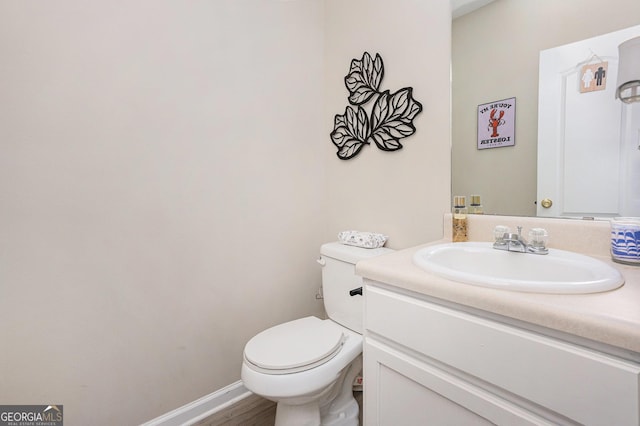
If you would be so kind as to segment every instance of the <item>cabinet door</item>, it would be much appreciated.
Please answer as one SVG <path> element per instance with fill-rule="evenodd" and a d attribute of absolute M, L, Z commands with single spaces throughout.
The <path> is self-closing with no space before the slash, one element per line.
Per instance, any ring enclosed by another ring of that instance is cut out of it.
<path fill-rule="evenodd" d="M 364 351 L 364 424 L 368 426 L 464 425 L 469 426 L 498 424 L 519 425 L 550 425 L 553 424 L 513 404 L 457 378 L 437 368 L 371 338 L 365 338 Z"/>

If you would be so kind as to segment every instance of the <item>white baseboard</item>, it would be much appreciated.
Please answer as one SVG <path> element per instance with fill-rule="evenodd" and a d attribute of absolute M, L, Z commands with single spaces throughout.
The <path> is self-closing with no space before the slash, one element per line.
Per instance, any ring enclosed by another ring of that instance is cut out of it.
<path fill-rule="evenodd" d="M 249 397 L 252 393 L 244 387 L 242 381 L 238 381 L 221 389 L 158 417 L 143 424 L 142 426 L 184 426 L 191 425 L 245 398 Z"/>

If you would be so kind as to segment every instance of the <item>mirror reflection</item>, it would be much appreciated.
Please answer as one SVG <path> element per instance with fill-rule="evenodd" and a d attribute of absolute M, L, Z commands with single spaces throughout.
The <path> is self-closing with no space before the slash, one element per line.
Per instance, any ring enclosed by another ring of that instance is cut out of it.
<path fill-rule="evenodd" d="M 540 51 L 575 42 L 640 24 L 640 3 L 636 0 L 614 0 L 604 3 L 591 0 L 496 0 L 483 7 L 454 19 L 452 25 L 452 195 L 481 194 L 485 213 L 533 216 L 537 214 L 538 195 L 537 186 L 538 166 L 545 172 L 546 163 L 538 165 L 538 92 Z M 515 97 L 518 104 L 515 126 L 515 146 L 477 150 L 477 105 Z M 591 186 L 585 185 L 579 189 L 589 196 Z M 593 151 L 585 148 L 584 155 Z"/>

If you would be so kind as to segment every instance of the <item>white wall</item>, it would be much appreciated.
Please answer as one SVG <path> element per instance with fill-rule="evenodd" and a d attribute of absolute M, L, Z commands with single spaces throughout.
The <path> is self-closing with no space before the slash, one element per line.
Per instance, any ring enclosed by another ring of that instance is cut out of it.
<path fill-rule="evenodd" d="M 393 248 L 404 248 L 443 237 L 442 216 L 450 207 L 450 37 L 451 29 L 449 1 L 398 0 L 391 2 L 387 0 L 327 0 L 326 5 L 327 15 L 325 39 L 325 83 L 326 91 L 325 128 L 332 130 L 334 114 L 343 114 L 347 104 L 348 91 L 343 82 L 353 58 L 360 59 L 365 51 L 373 55 L 379 53 L 383 59 L 385 73 L 381 88 L 394 92 L 404 87 L 413 87 L 414 98 L 423 104 L 423 110 L 414 121 L 417 133 L 402 140 L 403 149 L 392 152 L 385 152 L 372 145 L 364 147 L 357 156 L 349 160 L 338 160 L 335 147 L 330 143 L 326 144 L 329 221 L 329 230 L 332 235 L 344 229 L 356 229 L 379 232 L 389 235 L 388 245 Z"/>
<path fill-rule="evenodd" d="M 449 0 L 426 6 L 423 1 L 306 0 L 293 2 L 241 0 L 175 2 L 167 0 L 105 1 L 59 0 L 55 2 L 0 1 L 0 343 L 0 403 L 63 404 L 68 424 L 112 425 L 141 423 L 238 380 L 243 346 L 258 331 L 289 319 L 322 312 L 322 304 L 313 297 L 321 281 L 316 259 L 319 245 L 343 229 L 369 229 L 388 233 L 395 248 L 416 244 L 442 236 L 442 215 L 449 205 Z M 415 122 L 418 131 L 399 153 L 383 153 L 370 146 L 355 160 L 340 162 L 329 138 L 334 114 L 345 110 L 346 91 L 342 82 L 351 59 L 366 50 L 382 54 L 386 67 L 385 88 L 412 87 L 425 109 Z"/>
<path fill-rule="evenodd" d="M 453 193 L 463 195 L 482 194 L 485 212 L 512 215 L 536 215 L 536 205 L 538 98 L 538 64 L 540 51 L 636 25 L 640 14 L 640 3 L 636 0 L 611 0 L 605 3 L 595 0 L 496 0 L 483 8 L 454 20 L 452 27 L 452 119 Z M 489 102 L 516 96 L 516 146 L 477 151 L 476 145 L 477 106 Z"/>

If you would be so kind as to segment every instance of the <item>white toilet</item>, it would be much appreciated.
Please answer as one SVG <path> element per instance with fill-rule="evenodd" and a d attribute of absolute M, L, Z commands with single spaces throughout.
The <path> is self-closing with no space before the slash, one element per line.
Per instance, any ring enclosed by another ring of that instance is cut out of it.
<path fill-rule="evenodd" d="M 324 320 L 314 317 L 306 317 L 269 328 L 252 338 L 245 346 L 241 377 L 247 389 L 277 403 L 276 426 L 315 426 L 320 425 L 357 426 L 359 410 L 352 391 L 352 385 L 355 378 L 362 370 L 362 278 L 354 274 L 356 261 L 391 252 L 388 248 L 368 249 L 350 246 L 336 242 L 322 245 L 318 262 L 323 266 L 322 273 L 324 303 L 329 319 Z"/>

